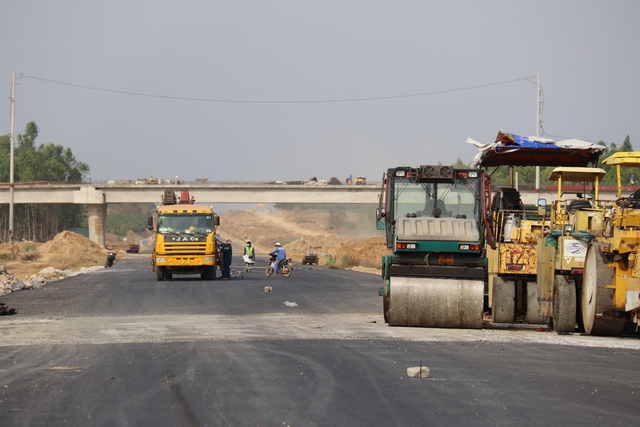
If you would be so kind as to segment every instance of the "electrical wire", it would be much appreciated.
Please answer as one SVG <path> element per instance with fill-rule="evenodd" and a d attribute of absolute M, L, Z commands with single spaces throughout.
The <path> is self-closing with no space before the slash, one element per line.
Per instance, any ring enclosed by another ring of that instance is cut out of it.
<path fill-rule="evenodd" d="M 92 90 L 116 93 L 125 95 L 189 101 L 220 103 L 263 104 L 305 104 L 328 103 L 363 102 L 395 99 L 426 96 L 477 89 L 499 85 L 503 85 L 525 80 L 529 82 L 530 76 L 521 78 L 486 84 L 434 91 L 400 95 L 338 99 L 314 100 L 294 100 L 290 101 L 266 100 L 242 100 L 222 99 L 200 98 L 173 96 L 142 93 L 102 88 L 59 81 L 33 76 L 22 75 L 22 77 L 41 81 L 56 84 Z"/>

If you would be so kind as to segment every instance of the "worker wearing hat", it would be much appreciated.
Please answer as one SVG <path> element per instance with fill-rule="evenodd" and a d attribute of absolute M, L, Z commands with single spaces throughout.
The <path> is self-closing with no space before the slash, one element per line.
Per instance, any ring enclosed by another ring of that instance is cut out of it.
<path fill-rule="evenodd" d="M 286 259 L 286 252 L 279 242 L 275 242 L 275 250 L 270 253 L 269 255 L 274 256 L 277 258 L 276 259 L 273 266 L 273 271 L 274 277 L 277 275 L 278 269 L 280 262 Z"/>
<path fill-rule="evenodd" d="M 246 245 L 244 248 L 244 255 L 248 256 L 252 261 L 255 261 L 255 250 L 253 246 L 251 240 L 246 240 Z"/>

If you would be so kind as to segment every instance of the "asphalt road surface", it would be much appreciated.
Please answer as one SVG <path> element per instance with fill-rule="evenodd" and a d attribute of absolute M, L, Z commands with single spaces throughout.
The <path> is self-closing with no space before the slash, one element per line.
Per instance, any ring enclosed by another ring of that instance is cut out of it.
<path fill-rule="evenodd" d="M 358 426 L 579 425 L 583 426 L 634 425 L 640 420 L 640 340 L 633 338 L 597 338 L 578 334 L 560 335 L 527 327 L 508 327 L 477 330 L 453 330 L 389 327 L 382 322 L 379 276 L 296 264 L 291 278 L 264 276 L 264 261 L 249 274 L 238 270 L 231 280 L 202 281 L 194 276 L 176 276 L 171 280 L 157 283 L 146 256 L 116 262 L 115 267 L 48 284 L 42 290 L 22 291 L 0 298 L 7 306 L 18 309 L 18 315 L 0 317 L 0 423 L 7 426 L 128 426 Z M 407 368 L 429 367 L 428 378 L 408 378 Z"/>

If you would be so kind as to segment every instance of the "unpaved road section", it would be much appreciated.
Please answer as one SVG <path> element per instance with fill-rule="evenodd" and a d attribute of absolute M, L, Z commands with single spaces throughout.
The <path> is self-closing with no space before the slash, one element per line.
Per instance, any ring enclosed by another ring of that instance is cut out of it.
<path fill-rule="evenodd" d="M 620 338 L 594 337 L 578 334 L 560 335 L 531 328 L 516 328 L 505 325 L 499 328 L 476 330 L 411 328 L 389 327 L 377 315 L 341 314 L 310 315 L 298 314 L 265 314 L 242 316 L 208 315 L 172 315 L 109 317 L 25 317 L 13 316 L 0 319 L 0 346 L 55 344 L 103 344 L 126 343 L 151 343 L 208 340 L 294 340 L 298 339 L 369 340 L 399 340 L 421 342 L 478 342 L 502 344 L 548 344 L 591 347 L 632 349 L 640 350 L 640 340 L 628 337 Z"/>

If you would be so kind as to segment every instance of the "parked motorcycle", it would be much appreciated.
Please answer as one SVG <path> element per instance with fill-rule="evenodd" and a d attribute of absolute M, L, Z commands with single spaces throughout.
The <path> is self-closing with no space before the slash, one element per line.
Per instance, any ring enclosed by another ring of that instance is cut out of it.
<path fill-rule="evenodd" d="M 113 263 L 116 258 L 116 254 L 112 252 L 109 252 L 106 259 L 105 268 L 109 268 L 113 266 Z"/>
<path fill-rule="evenodd" d="M 278 265 L 278 273 L 283 275 L 285 277 L 289 277 L 292 273 L 293 269 L 291 265 L 292 259 L 288 258 L 281 261 Z M 274 270 L 273 271 L 273 266 L 276 260 L 276 257 L 272 255 L 265 272 L 266 276 L 269 277 L 273 274 Z"/>

